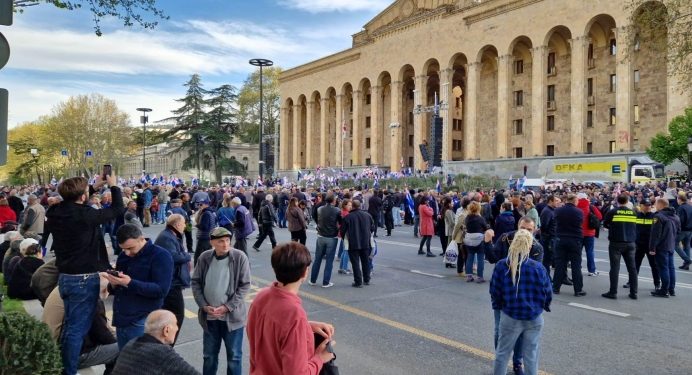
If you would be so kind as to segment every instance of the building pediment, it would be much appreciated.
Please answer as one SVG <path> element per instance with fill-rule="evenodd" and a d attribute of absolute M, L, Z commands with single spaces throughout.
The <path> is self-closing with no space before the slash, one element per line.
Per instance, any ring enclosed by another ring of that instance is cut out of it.
<path fill-rule="evenodd" d="M 407 24 L 418 19 L 444 11 L 450 11 L 456 8 L 459 4 L 460 0 L 396 0 L 392 4 L 366 24 L 361 32 L 353 36 L 353 46 L 361 45 L 370 41 L 375 36 L 386 30 L 402 25 Z"/>

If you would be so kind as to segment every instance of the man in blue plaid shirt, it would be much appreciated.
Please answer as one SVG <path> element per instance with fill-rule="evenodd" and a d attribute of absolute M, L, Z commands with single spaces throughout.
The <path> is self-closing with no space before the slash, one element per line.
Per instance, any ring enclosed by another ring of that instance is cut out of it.
<path fill-rule="evenodd" d="M 522 350 L 524 362 L 524 368 L 515 368 L 515 373 L 537 375 L 538 367 L 539 342 L 544 322 L 542 316 L 543 310 L 550 311 L 550 304 L 552 300 L 552 287 L 549 276 L 542 264 L 530 259 L 530 250 L 533 243 L 533 236 L 529 231 L 521 229 L 515 233 L 507 258 L 501 260 L 496 264 L 490 284 L 490 291 L 493 310 L 501 310 L 498 339 L 494 369 L 494 375 L 505 375 L 508 362 L 513 349 L 519 336 L 523 337 Z"/>

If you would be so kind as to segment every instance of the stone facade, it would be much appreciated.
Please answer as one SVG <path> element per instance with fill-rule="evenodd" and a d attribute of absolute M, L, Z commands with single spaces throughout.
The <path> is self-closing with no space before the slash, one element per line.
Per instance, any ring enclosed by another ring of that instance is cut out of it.
<path fill-rule="evenodd" d="M 668 75 L 661 51 L 656 53 L 643 42 L 628 47 L 629 15 L 625 10 L 628 0 L 600 0 L 578 1 L 549 0 L 397 0 L 354 35 L 352 48 L 283 72 L 279 78 L 282 97 L 279 169 L 285 171 L 318 167 L 344 167 L 376 165 L 393 170 L 406 166 L 421 168 L 425 166 L 418 146 L 428 141 L 431 114 L 414 110 L 433 105 L 436 95 L 443 103 L 443 161 L 491 160 L 643 151 L 656 133 L 666 130 L 667 123 L 692 103 L 690 96 L 675 91 L 677 83 Z M 653 6 L 664 6 L 659 1 L 652 1 Z"/>

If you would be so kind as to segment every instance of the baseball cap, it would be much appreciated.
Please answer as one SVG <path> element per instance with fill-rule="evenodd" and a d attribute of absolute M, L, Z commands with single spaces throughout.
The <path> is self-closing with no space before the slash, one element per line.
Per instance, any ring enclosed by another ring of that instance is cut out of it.
<path fill-rule="evenodd" d="M 650 199 L 642 199 L 640 203 L 641 205 L 650 206 L 652 205 L 652 203 Z"/>
<path fill-rule="evenodd" d="M 225 228 L 221 227 L 217 227 L 211 232 L 210 237 L 212 240 L 221 238 L 226 237 L 232 238 L 232 233 Z"/>
<path fill-rule="evenodd" d="M 24 253 L 30 246 L 35 245 L 40 243 L 35 239 L 31 238 L 26 238 L 21 241 L 19 246 L 21 254 L 22 253 Z"/>

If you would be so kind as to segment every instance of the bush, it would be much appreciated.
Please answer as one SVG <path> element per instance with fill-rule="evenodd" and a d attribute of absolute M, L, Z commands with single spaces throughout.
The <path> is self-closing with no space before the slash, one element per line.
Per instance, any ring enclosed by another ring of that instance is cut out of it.
<path fill-rule="evenodd" d="M 62 370 L 62 364 L 60 352 L 46 325 L 25 313 L 17 312 L 0 313 L 0 374 L 24 375 L 43 374 L 60 374 Z"/>

